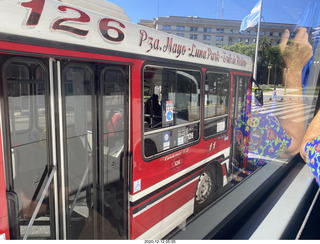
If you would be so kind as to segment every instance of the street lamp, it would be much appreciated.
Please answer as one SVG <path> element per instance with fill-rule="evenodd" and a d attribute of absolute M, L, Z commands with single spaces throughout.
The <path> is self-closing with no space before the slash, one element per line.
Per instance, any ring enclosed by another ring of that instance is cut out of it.
<path fill-rule="evenodd" d="M 267 88 L 269 88 L 270 72 L 270 71 L 272 67 L 271 65 L 268 65 L 268 77 Z"/>
<path fill-rule="evenodd" d="M 290 68 L 284 68 L 285 76 L 285 82 L 284 95 L 286 95 L 287 80 L 287 77 L 290 70 Z"/>

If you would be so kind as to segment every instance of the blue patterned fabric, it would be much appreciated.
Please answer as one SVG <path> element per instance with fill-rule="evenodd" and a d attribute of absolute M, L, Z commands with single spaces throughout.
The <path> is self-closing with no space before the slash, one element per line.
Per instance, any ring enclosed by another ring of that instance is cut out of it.
<path fill-rule="evenodd" d="M 320 136 L 315 139 L 307 143 L 305 147 L 306 156 L 306 160 L 307 164 L 310 168 L 312 172 L 315 177 L 317 183 L 320 187 L 319 176 L 320 178 L 320 163 L 319 165 L 320 159 Z"/>
<path fill-rule="evenodd" d="M 242 157 L 247 158 L 247 162 L 257 166 L 265 165 L 266 161 L 266 158 L 274 159 L 280 157 L 287 149 L 291 145 L 292 137 L 286 133 L 275 116 L 271 113 L 259 113 L 265 110 L 261 106 L 252 113 L 248 113 L 248 109 L 247 105 L 249 104 L 251 97 L 248 93 L 246 99 L 244 106 L 243 105 L 240 118 L 238 121 L 236 133 L 236 142 L 237 148 L 240 152 Z M 250 158 L 250 155 L 254 155 L 255 156 Z M 258 103 L 255 107 L 259 107 Z"/>

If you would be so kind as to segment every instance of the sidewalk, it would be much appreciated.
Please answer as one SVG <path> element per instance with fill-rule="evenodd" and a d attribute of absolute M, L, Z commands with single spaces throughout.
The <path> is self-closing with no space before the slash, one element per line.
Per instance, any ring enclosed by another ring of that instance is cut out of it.
<path fill-rule="evenodd" d="M 277 101 L 280 101 L 283 97 L 283 100 L 297 100 L 297 101 L 301 100 L 305 100 L 309 101 L 318 99 L 317 98 L 317 95 L 302 95 L 294 94 L 300 89 L 291 88 L 287 88 L 286 91 L 286 95 L 284 95 L 284 88 L 277 88 Z M 270 92 L 264 92 L 264 101 L 267 102 L 271 99 L 270 98 L 272 99 L 272 95 L 273 91 L 268 91 Z"/>

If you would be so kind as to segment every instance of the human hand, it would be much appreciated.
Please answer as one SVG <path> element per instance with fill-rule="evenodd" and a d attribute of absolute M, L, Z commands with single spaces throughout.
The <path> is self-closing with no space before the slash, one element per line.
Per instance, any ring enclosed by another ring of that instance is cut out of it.
<path fill-rule="evenodd" d="M 285 30 L 283 34 L 282 39 L 280 43 L 280 50 L 283 56 L 284 62 L 285 62 L 288 74 L 287 81 L 287 87 L 301 87 L 301 77 L 302 71 L 304 67 L 311 58 L 313 54 L 313 50 L 311 44 L 310 46 L 307 30 L 306 28 L 300 27 L 295 37 L 292 42 L 288 44 L 288 41 L 290 34 L 289 30 Z"/>
<path fill-rule="evenodd" d="M 289 30 L 285 30 L 280 45 L 280 50 L 283 55 L 284 60 L 286 64 L 286 68 L 290 68 L 302 70 L 305 65 L 309 61 L 313 54 L 312 46 L 310 44 L 308 40 L 308 34 L 306 28 L 300 27 L 295 37 L 291 43 L 287 45 L 290 34 Z"/>

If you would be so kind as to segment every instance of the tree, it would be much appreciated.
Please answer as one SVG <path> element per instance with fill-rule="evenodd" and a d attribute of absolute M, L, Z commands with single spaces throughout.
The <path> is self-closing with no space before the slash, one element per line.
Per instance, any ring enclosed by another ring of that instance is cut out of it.
<path fill-rule="evenodd" d="M 259 55 L 262 61 L 268 61 L 265 58 L 267 54 L 271 47 L 271 40 L 269 39 L 265 36 L 262 36 L 264 37 L 260 40 L 259 47 L 259 51 L 260 55 Z"/>
<path fill-rule="evenodd" d="M 247 55 L 253 59 L 254 59 L 255 53 L 255 44 L 253 43 L 249 45 L 247 45 L 242 42 L 239 42 L 235 44 L 230 46 L 223 46 L 222 48 L 227 50 L 241 54 Z"/>
<path fill-rule="evenodd" d="M 262 84 L 267 83 L 268 71 L 268 66 L 270 65 L 272 66 L 272 70 L 270 78 L 271 82 L 273 80 L 275 84 L 279 84 L 281 80 L 277 80 L 277 77 L 282 77 L 282 73 L 284 66 L 283 59 L 278 45 L 273 47 L 271 44 L 271 40 L 264 36 L 260 41 L 259 45 L 258 54 L 258 68 L 257 66 L 258 74 L 257 79 L 258 83 Z M 256 44 L 254 43 L 247 45 L 242 42 L 239 42 L 231 46 L 227 46 L 221 47 L 227 50 L 246 55 L 251 57 L 254 62 L 255 50 Z"/>
<path fill-rule="evenodd" d="M 271 65 L 273 70 L 271 73 L 270 78 L 271 82 L 273 80 L 275 85 L 281 83 L 282 79 L 282 74 L 283 70 L 285 67 L 284 61 L 280 50 L 279 45 L 270 47 L 265 56 L 266 63 L 268 63 L 267 65 L 263 66 L 262 67 L 263 70 L 267 70 L 269 68 L 266 66 Z"/>

